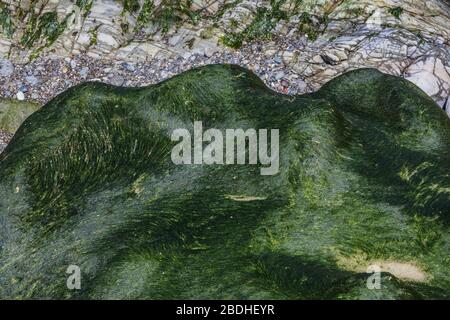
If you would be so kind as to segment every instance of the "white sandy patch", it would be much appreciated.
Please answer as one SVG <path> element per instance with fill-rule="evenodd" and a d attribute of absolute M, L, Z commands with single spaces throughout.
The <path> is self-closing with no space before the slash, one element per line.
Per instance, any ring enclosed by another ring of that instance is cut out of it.
<path fill-rule="evenodd" d="M 250 196 L 246 195 L 225 195 L 225 198 L 231 200 L 245 202 L 249 201 L 253 201 L 264 200 L 268 198 L 266 197 Z"/>
<path fill-rule="evenodd" d="M 393 261 L 386 261 L 379 260 L 369 263 L 372 265 L 378 265 L 382 272 L 388 272 L 392 274 L 396 277 L 400 279 L 405 280 L 416 282 L 425 282 L 428 280 L 429 276 L 417 266 L 413 263 L 409 263 Z"/>
<path fill-rule="evenodd" d="M 335 252 L 338 266 L 346 270 L 357 272 L 368 272 L 370 266 L 377 266 L 383 272 L 389 273 L 402 280 L 417 282 L 427 282 L 431 277 L 413 262 L 404 262 L 392 260 L 368 260 L 365 254 L 362 253 L 349 257 L 344 256 Z"/>

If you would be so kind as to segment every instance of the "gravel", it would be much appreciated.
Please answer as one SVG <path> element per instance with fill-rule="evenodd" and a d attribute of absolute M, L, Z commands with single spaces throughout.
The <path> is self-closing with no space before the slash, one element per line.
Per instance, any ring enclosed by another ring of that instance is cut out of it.
<path fill-rule="evenodd" d="M 94 59 L 85 55 L 81 55 L 70 58 L 63 58 L 55 56 L 40 57 L 27 64 L 19 65 L 12 65 L 8 60 L 1 62 L 8 67 L 5 76 L 0 75 L 0 97 L 27 100 L 43 104 L 70 87 L 86 81 L 100 81 L 115 85 L 131 87 L 148 85 L 157 83 L 189 69 L 208 64 L 222 63 L 237 64 L 245 67 L 256 73 L 268 86 L 277 91 L 290 94 L 301 94 L 312 90 L 298 74 L 284 65 L 282 58 L 302 49 L 307 44 L 303 40 L 283 38 L 274 40 L 270 46 L 258 42 L 247 45 L 238 50 L 226 50 L 221 52 L 192 53 L 188 52 L 173 59 L 154 59 L 148 62 L 132 62 L 98 59 Z"/>
<path fill-rule="evenodd" d="M 10 141 L 13 135 L 10 133 L 0 130 L 0 153 L 2 153 L 4 149 L 5 149 L 7 145 Z"/>

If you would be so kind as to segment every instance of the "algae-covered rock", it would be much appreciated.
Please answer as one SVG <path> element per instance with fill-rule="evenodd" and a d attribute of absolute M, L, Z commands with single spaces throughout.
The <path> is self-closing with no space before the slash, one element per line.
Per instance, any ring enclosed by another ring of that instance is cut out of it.
<path fill-rule="evenodd" d="M 19 129 L 0 160 L 0 298 L 134 298 L 305 299 L 374 299 L 449 298 L 450 287 L 449 260 L 450 156 L 450 121 L 429 97 L 408 81 L 369 69 L 357 70 L 334 79 L 316 93 L 300 96 L 281 95 L 267 89 L 255 75 L 237 66 L 213 65 L 192 70 L 157 85 L 143 88 L 121 88 L 98 83 L 87 83 L 71 88 L 30 116 Z M 177 128 L 192 130 L 194 121 L 202 121 L 204 129 L 279 129 L 280 153 L 279 173 L 272 175 L 260 175 L 260 165 L 175 165 L 171 159 L 173 130 Z M 80 267 L 80 289 L 67 288 L 68 278 L 73 275 L 70 266 Z"/>
<path fill-rule="evenodd" d="M 30 102 L 23 101 L 19 101 L 7 99 L 0 99 L 0 129 L 9 132 L 14 133 L 24 120 L 31 114 L 36 111 L 39 107 L 38 105 Z"/>

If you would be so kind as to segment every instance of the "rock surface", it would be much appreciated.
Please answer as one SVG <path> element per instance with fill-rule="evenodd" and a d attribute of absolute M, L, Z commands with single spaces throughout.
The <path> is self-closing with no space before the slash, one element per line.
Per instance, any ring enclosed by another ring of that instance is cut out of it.
<path fill-rule="evenodd" d="M 215 65 L 191 70 L 156 86 L 125 89 L 99 83 L 87 83 L 66 91 L 25 120 L 0 158 L 0 298 L 206 299 L 450 299 L 449 244 L 450 120 L 426 94 L 406 80 L 369 69 L 353 71 L 336 78 L 312 95 L 299 96 L 281 95 L 267 89 L 257 76 L 237 66 Z M 260 176 L 260 165 L 173 165 L 171 134 L 176 127 L 191 130 L 194 120 L 202 120 L 205 128 L 280 129 L 280 166 L 278 175 Z M 381 290 L 367 289 L 368 264 L 377 262 L 389 272 L 381 274 Z M 81 290 L 68 290 L 66 269 L 75 264 L 82 271 Z"/>
<path fill-rule="evenodd" d="M 41 86 L 23 94 L 25 99 L 44 102 L 72 85 L 88 79 L 99 79 L 113 84 L 144 85 L 161 81 L 188 68 L 211 63 L 235 63 L 253 70 L 270 86 L 277 91 L 297 94 L 316 90 L 335 76 L 356 68 L 373 67 L 390 74 L 402 76 L 416 84 L 442 106 L 450 92 L 450 46 L 450 7 L 446 1 L 343 0 L 304 0 L 296 7 L 298 1 L 280 0 L 275 2 L 250 0 L 240 1 L 194 1 L 191 8 L 196 17 L 195 21 L 183 15 L 179 16 L 180 24 L 165 26 L 164 21 L 158 20 L 157 11 L 146 14 L 146 1 L 138 1 L 139 5 L 134 9 L 123 7 L 120 0 L 95 0 L 77 1 L 79 7 L 69 0 L 50 1 L 9 1 L 0 9 L 11 17 L 12 29 L 3 24 L 3 34 L 0 38 L 0 52 L 15 64 L 24 63 L 37 56 L 45 57 L 41 64 L 66 65 L 65 59 L 86 62 L 42 77 L 51 86 Z M 8 62 L 2 63 L 0 80 L 1 96 L 8 97 L 16 93 L 25 75 L 20 67 L 13 75 Z M 123 62 L 150 66 L 152 72 L 137 76 L 133 74 L 119 74 L 115 67 Z M 243 41 L 240 49 L 230 49 L 223 42 L 224 37 L 233 36 L 234 41 Z M 95 69 L 106 64 L 117 73 L 105 75 Z M 28 31 L 34 26 L 44 28 L 39 37 Z M 45 33 L 45 13 L 51 26 L 58 26 Z M 261 8 L 268 8 L 265 12 L 271 19 L 261 21 Z M 264 26 L 262 31 L 255 27 L 255 20 Z"/>

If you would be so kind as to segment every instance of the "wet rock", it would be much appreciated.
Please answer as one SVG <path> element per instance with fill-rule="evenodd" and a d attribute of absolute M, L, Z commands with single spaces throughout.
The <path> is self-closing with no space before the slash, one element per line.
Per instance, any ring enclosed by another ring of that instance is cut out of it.
<path fill-rule="evenodd" d="M 122 64 L 121 62 L 121 66 L 128 71 L 133 72 L 134 72 L 136 68 L 135 67 L 133 64 L 127 62 L 123 62 Z"/>
<path fill-rule="evenodd" d="M 20 101 L 9 99 L 0 99 L 0 131 L 4 131 L 14 133 L 23 121 L 31 114 L 38 109 L 38 105 L 30 102 L 24 101 Z"/>
<path fill-rule="evenodd" d="M 36 76 L 33 75 L 25 77 L 26 82 L 32 86 L 34 86 L 39 83 L 39 79 Z"/>
<path fill-rule="evenodd" d="M 405 70 L 405 78 L 419 86 L 423 90 L 429 95 L 432 96 L 438 95 L 442 90 L 445 83 L 450 83 L 450 76 L 447 72 L 441 59 L 437 58 L 434 56 L 427 56 L 418 60 Z"/>
<path fill-rule="evenodd" d="M 4 77 L 8 77 L 14 73 L 14 67 L 12 63 L 9 60 L 0 58 L 0 76 Z"/>
<path fill-rule="evenodd" d="M 424 99 L 423 92 L 403 79 L 388 76 L 370 68 L 347 73 L 329 83 L 313 96 L 294 97 L 275 95 L 244 69 L 228 65 L 197 68 L 157 86 L 133 90 L 88 84 L 71 90 L 50 103 L 29 120 L 27 128 L 17 133 L 16 143 L 10 145 L 8 157 L 0 157 L 0 208 L 4 208 L 0 221 L 3 248 L 14 248 L 1 251 L 0 299 L 9 299 L 26 296 L 30 299 L 125 299 L 161 297 L 165 299 L 193 298 L 270 299 L 444 299 L 448 297 L 450 279 L 447 256 L 450 237 L 447 226 L 450 203 L 446 189 L 450 183 L 448 145 L 450 137 L 450 123 L 430 99 Z M 226 165 L 204 167 L 172 164 L 170 150 L 174 145 L 167 136 L 175 122 L 187 124 L 197 113 L 211 127 L 277 128 L 282 124 L 281 150 L 287 149 L 275 170 L 281 174 L 260 177 L 260 168 Z M 80 261 L 82 270 L 89 270 L 89 278 L 109 281 L 93 281 L 88 290 L 67 290 L 66 282 L 61 280 L 68 261 Z M 373 263 L 381 266 L 382 291 L 367 287 L 367 266 Z M 431 228 L 437 241 L 411 241 L 411 230 L 420 235 Z M 370 244 L 370 248 L 361 260 L 361 244 Z M 195 237 L 178 238 L 188 230 L 195 230 Z M 300 196 L 287 198 L 285 189 L 279 185 L 289 186 L 289 192 Z M 407 168 L 420 168 L 420 163 L 427 166 L 415 171 L 413 179 Z M 379 252 L 386 252 L 391 261 L 380 260 Z M 408 180 L 409 187 L 399 187 L 399 179 Z M 402 123 L 400 140 L 398 118 L 411 120 Z M 186 274 L 195 287 L 185 286 Z M 331 190 L 334 201 L 325 201 Z M 281 81 L 281 91 L 286 89 L 287 81 Z M 43 276 L 35 273 L 37 268 L 47 273 Z M 417 218 L 411 219 L 411 204 Z M 311 173 L 319 177 L 312 182 Z M 275 239 L 282 245 L 273 245 Z"/>

